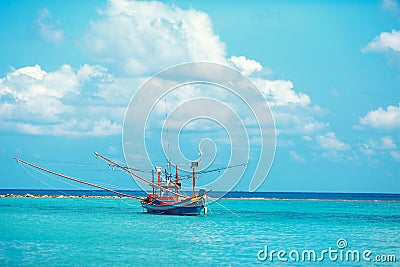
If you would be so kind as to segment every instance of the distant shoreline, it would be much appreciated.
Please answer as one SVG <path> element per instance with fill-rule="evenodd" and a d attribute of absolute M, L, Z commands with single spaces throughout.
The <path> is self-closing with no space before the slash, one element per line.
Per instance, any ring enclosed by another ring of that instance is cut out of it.
<path fill-rule="evenodd" d="M 223 200 L 245 200 L 243 201 L 249 200 L 270 201 L 306 201 L 327 202 L 400 202 L 400 199 L 387 200 L 379 199 L 370 199 L 366 200 L 362 199 L 356 200 L 358 199 L 332 199 L 326 198 L 326 199 L 306 198 L 278 198 L 220 198 Z"/>
<path fill-rule="evenodd" d="M 220 192 L 211 192 L 208 196 L 210 200 L 215 200 L 219 199 L 224 200 L 241 200 L 245 201 L 249 200 L 272 201 L 276 200 L 283 201 L 324 201 L 347 202 L 400 202 L 400 194 L 374 193 L 334 193 L 290 192 L 243 192 L 235 191 L 226 193 L 225 195 Z M 115 195 L 99 190 L 49 190 L 27 189 L 0 189 L 0 198 L 27 198 L 50 199 L 110 199 L 127 198 Z M 142 191 L 128 190 L 121 190 L 121 192 L 134 196 L 141 197 L 146 197 L 146 193 Z M 218 197 L 222 195 L 224 197 Z"/>
<path fill-rule="evenodd" d="M 5 195 L 0 195 L 0 198 L 45 198 L 43 199 L 50 198 L 59 198 L 70 199 L 89 198 L 105 199 L 110 198 L 121 198 L 121 197 L 114 195 L 107 196 L 103 196 L 89 195 L 91 196 L 85 195 L 50 195 L 26 194 L 22 195 L 16 194 L 7 194 Z"/>

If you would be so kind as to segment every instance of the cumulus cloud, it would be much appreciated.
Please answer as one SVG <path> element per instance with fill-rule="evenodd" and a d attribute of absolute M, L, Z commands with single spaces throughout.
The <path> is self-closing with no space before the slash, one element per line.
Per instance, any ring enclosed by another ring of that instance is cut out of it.
<path fill-rule="evenodd" d="M 320 133 L 328 128 L 329 128 L 329 124 L 325 122 L 320 121 L 319 122 L 315 116 L 320 112 L 312 109 L 302 107 L 294 106 L 284 106 L 280 107 L 272 107 L 272 111 L 277 128 L 278 134 L 293 135 L 313 135 Z"/>
<path fill-rule="evenodd" d="M 377 129 L 389 130 L 396 129 L 400 128 L 400 102 L 398 106 L 387 106 L 386 110 L 381 107 L 375 110 L 369 111 L 365 116 L 360 118 L 359 121 L 360 124 L 366 126 Z"/>
<path fill-rule="evenodd" d="M 280 135 L 284 134 L 293 135 L 315 135 L 327 129 L 329 124 L 315 118 L 325 112 L 318 106 L 312 104 L 310 96 L 304 93 L 296 91 L 292 82 L 288 80 L 269 80 L 255 76 L 250 79 L 255 83 L 270 106 L 273 114 L 277 129 L 277 133 Z"/>
<path fill-rule="evenodd" d="M 46 41 L 54 43 L 58 43 L 62 41 L 64 34 L 63 30 L 61 29 L 57 29 L 56 26 L 59 23 L 53 21 L 52 15 L 48 9 L 44 8 L 40 10 L 37 18 L 34 23 L 37 28 L 39 33 L 42 37 Z"/>
<path fill-rule="evenodd" d="M 230 56 L 232 57 L 228 60 L 231 61 L 244 75 L 248 76 L 257 71 L 258 72 L 262 70 L 263 69 L 262 65 L 258 62 L 254 60 L 248 59 L 246 57 L 242 56 L 236 57 L 238 56 Z"/>
<path fill-rule="evenodd" d="M 291 127 L 306 132 L 311 132 L 318 128 L 324 128 L 324 123 L 317 122 L 312 116 L 310 97 L 306 94 L 294 91 L 292 81 L 282 80 L 268 80 L 261 78 L 256 78 L 256 74 L 265 73 L 266 69 L 256 60 L 249 59 L 244 56 L 232 56 L 227 60 L 225 45 L 214 32 L 211 20 L 207 14 L 193 9 L 182 9 L 173 5 L 156 2 L 143 2 L 119 0 L 111 1 L 100 13 L 100 19 L 91 22 L 89 30 L 84 38 L 84 42 L 88 52 L 94 59 L 122 75 L 144 76 L 152 74 L 174 64 L 190 61 L 210 61 L 235 65 L 244 75 L 255 75 L 252 79 L 262 91 L 263 94 L 272 107 L 280 107 L 280 110 L 272 110 L 277 113 L 276 119 L 293 117 L 293 108 L 297 109 L 298 123 Z M 293 106 L 288 111 L 284 108 L 289 106 Z M 183 95 L 191 94 L 189 91 Z"/>
<path fill-rule="evenodd" d="M 0 126 L 3 130 L 38 135 L 112 135 L 119 134 L 121 127 L 120 122 L 124 109 L 118 105 L 110 106 L 110 101 L 102 97 L 105 91 L 112 91 L 118 96 L 117 91 L 113 90 L 113 82 L 112 78 L 103 67 L 96 65 L 84 65 L 78 69 L 74 69 L 69 65 L 64 65 L 57 70 L 50 72 L 44 70 L 38 65 L 21 68 L 10 72 L 0 79 Z M 128 99 L 124 98 L 124 107 Z M 86 99 L 96 99 L 91 102 Z"/>
<path fill-rule="evenodd" d="M 397 147 L 395 143 L 393 138 L 390 136 L 383 136 L 377 141 L 372 139 L 368 141 L 367 146 L 373 148 L 373 149 L 382 150 L 387 150 L 394 149 Z"/>
<path fill-rule="evenodd" d="M 341 162 L 345 160 L 346 158 L 344 154 L 339 152 L 337 151 L 339 150 L 326 150 L 328 151 L 324 151 L 321 155 L 322 157 L 332 161 L 335 162 Z M 355 160 L 351 157 L 347 157 L 347 160 Z"/>
<path fill-rule="evenodd" d="M 347 150 L 351 147 L 348 144 L 344 143 L 337 139 L 335 133 L 333 132 L 329 132 L 325 135 L 320 135 L 316 137 L 316 140 L 323 149 L 336 150 L 345 151 L 343 150 Z"/>
<path fill-rule="evenodd" d="M 400 31 L 393 30 L 390 32 L 383 32 L 372 40 L 371 42 L 367 44 L 367 46 L 362 49 L 362 52 L 400 52 Z"/>
<path fill-rule="evenodd" d="M 89 30 L 84 38 L 84 42 L 88 52 L 95 59 L 128 74 L 142 75 L 151 74 L 171 65 L 189 61 L 210 61 L 223 63 L 227 62 L 225 58 L 226 50 L 225 45 L 214 32 L 211 20 L 207 14 L 193 9 L 184 10 L 178 7 L 158 2 L 144 2 L 120 0 L 114 0 L 109 2 L 105 9 L 101 10 L 99 20 L 91 22 Z"/>
<path fill-rule="evenodd" d="M 392 155 L 395 149 L 397 149 L 397 146 L 394 140 L 391 136 L 384 136 L 377 140 L 371 139 L 367 142 L 359 145 L 359 148 L 360 152 L 368 156 L 373 156 L 378 154 L 382 155 L 387 153 L 391 155 Z"/>
<path fill-rule="evenodd" d="M 267 100 L 272 106 L 283 106 L 291 104 L 296 104 L 304 107 L 311 104 L 310 97 L 306 94 L 299 92 L 300 93 L 295 92 L 294 87 L 292 82 L 287 80 L 267 80 L 259 78 L 252 79 L 258 87 L 262 92 L 264 96 Z"/>
<path fill-rule="evenodd" d="M 75 119 L 63 120 L 59 123 L 49 124 L 37 124 L 29 122 L 20 122 L 16 121 L 12 122 L 6 121 L 2 121 L 2 127 L 6 128 L 11 129 L 19 133 L 34 135 L 53 136 L 75 136 L 79 137 L 84 136 L 104 136 L 117 135 L 121 133 L 122 127 L 120 123 L 110 121 L 109 119 L 105 118 L 96 119 L 94 118 L 86 119 L 88 118 L 81 118 L 77 119 L 73 118 Z"/>
<path fill-rule="evenodd" d="M 64 65 L 58 70 L 51 73 L 46 72 L 38 65 L 21 68 L 9 73 L 5 77 L 0 80 L 0 94 L 2 102 L 0 112 L 1 118 L 12 119 L 20 119 L 50 122 L 54 122 L 58 121 L 58 115 L 68 111 L 69 107 L 65 105 L 61 102 L 61 98 L 69 92 L 75 93 L 79 92 L 79 81 L 69 65 Z"/>
<path fill-rule="evenodd" d="M 251 79 L 261 91 L 262 94 L 269 104 L 271 108 L 279 134 L 313 134 L 322 131 L 328 127 L 328 123 L 317 121 L 314 117 L 314 115 L 320 113 L 321 109 L 317 106 L 311 107 L 311 98 L 306 94 L 294 91 L 294 86 L 292 82 L 288 80 L 270 80 L 262 78 L 258 74 L 265 69 L 260 63 L 254 60 L 250 60 L 243 56 L 238 57 L 232 56 L 229 60 L 245 75 L 249 75 L 254 74 Z"/>
<path fill-rule="evenodd" d="M 298 154 L 297 152 L 293 151 L 289 151 L 289 154 L 291 157 L 295 162 L 304 163 L 306 162 L 306 159 Z"/>
<path fill-rule="evenodd" d="M 400 152 L 398 151 L 391 151 L 390 154 L 395 161 L 400 162 Z"/>
<path fill-rule="evenodd" d="M 396 147 L 396 145 L 392 137 L 390 136 L 385 136 L 380 139 L 381 140 L 381 144 L 378 146 L 382 149 L 395 149 Z"/>
<path fill-rule="evenodd" d="M 192 9 L 183 9 L 166 3 L 117 0 L 109 2 L 99 13 L 99 18 L 91 22 L 85 35 L 82 39 L 82 44 L 88 54 L 101 65 L 84 65 L 76 69 L 68 65 L 64 65 L 58 70 L 47 72 L 38 65 L 25 67 L 12 71 L 0 80 L 0 121 L 5 122 L 17 121 L 9 127 L 25 133 L 38 134 L 47 132 L 59 135 L 73 132 L 91 134 L 114 134 L 123 118 L 123 113 L 128 101 L 143 80 L 166 67 L 188 61 L 210 61 L 234 65 L 246 75 L 252 75 L 252 79 L 261 90 L 263 95 L 270 105 L 280 132 L 284 133 L 313 135 L 327 129 L 327 124 L 314 119 L 314 114 L 319 112 L 318 107 L 312 106 L 310 96 L 295 90 L 292 82 L 288 80 L 268 80 L 260 77 L 267 70 L 258 61 L 241 56 L 232 56 L 227 60 L 225 45 L 214 32 L 211 20 L 206 13 Z M 43 9 L 35 23 L 45 40 L 58 43 L 63 37 L 63 31 L 56 28 L 57 22 L 53 22 L 49 10 Z M 187 99 L 195 91 L 187 90 L 179 97 Z M 106 125 L 114 130 L 107 132 Z M 216 97 L 214 91 L 211 97 Z"/>
<path fill-rule="evenodd" d="M 384 0 L 380 2 L 383 9 L 395 14 L 398 14 L 400 11 L 400 7 L 399 3 L 395 0 Z"/>
<path fill-rule="evenodd" d="M 361 153 L 366 154 L 364 155 L 370 156 L 375 155 L 376 152 L 375 149 L 372 148 L 370 144 L 366 143 L 364 144 L 362 144 L 359 149 Z"/>

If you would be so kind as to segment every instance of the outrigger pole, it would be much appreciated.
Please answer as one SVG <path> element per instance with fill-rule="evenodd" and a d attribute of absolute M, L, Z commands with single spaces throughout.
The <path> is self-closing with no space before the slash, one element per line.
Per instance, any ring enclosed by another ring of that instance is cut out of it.
<path fill-rule="evenodd" d="M 127 172 L 146 183 L 154 187 L 156 187 L 162 190 L 167 191 L 177 196 L 184 197 L 182 198 L 188 199 L 192 197 L 185 196 L 183 195 L 168 189 L 161 186 L 157 184 L 150 182 L 149 181 L 133 172 L 129 169 L 107 158 L 96 152 L 94 152 L 95 155 L 110 163 L 119 168 Z"/>
<path fill-rule="evenodd" d="M 43 171 L 60 177 L 66 179 L 83 184 L 90 186 L 107 191 L 124 197 L 139 199 L 144 199 L 143 197 L 139 197 L 130 195 L 123 193 L 110 189 L 97 185 L 87 182 L 71 177 L 61 174 L 55 172 L 30 163 L 18 158 L 13 158 L 18 162 L 20 162 L 27 165 L 32 167 Z"/>

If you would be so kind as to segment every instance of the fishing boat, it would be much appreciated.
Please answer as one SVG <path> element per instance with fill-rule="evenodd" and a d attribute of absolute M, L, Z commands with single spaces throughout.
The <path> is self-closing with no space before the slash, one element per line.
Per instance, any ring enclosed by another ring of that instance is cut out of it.
<path fill-rule="evenodd" d="M 207 212 L 206 203 L 206 196 L 211 190 L 207 191 L 204 189 L 200 189 L 197 193 L 196 186 L 196 181 L 197 177 L 196 172 L 196 168 L 198 168 L 198 162 L 191 162 L 192 175 L 181 178 L 178 174 L 178 166 L 175 164 L 175 179 L 172 179 L 172 175 L 160 167 L 156 167 L 157 181 L 154 181 L 154 171 L 152 171 L 152 182 L 139 175 L 130 168 L 117 163 L 106 157 L 96 152 L 95 151 L 95 156 L 104 160 L 114 167 L 121 169 L 126 172 L 151 186 L 153 192 L 145 197 L 140 197 L 124 193 L 98 185 L 68 176 L 49 170 L 16 157 L 15 160 L 19 163 L 24 164 L 44 172 L 69 180 L 113 193 L 122 197 L 132 198 L 140 200 L 141 205 L 146 212 L 156 214 L 181 215 L 200 215 L 203 210 L 204 216 Z M 183 194 L 178 191 L 181 189 L 181 179 L 192 178 L 192 191 L 190 195 Z"/>
<path fill-rule="evenodd" d="M 172 176 L 165 168 L 164 173 L 165 180 L 161 181 L 162 167 L 156 167 L 157 173 L 157 186 L 158 184 L 160 189 L 153 185 L 156 183 L 149 184 L 153 187 L 153 194 L 148 194 L 147 198 L 141 201 L 142 207 L 146 209 L 148 213 L 160 214 L 183 215 L 199 215 L 203 209 L 205 215 L 207 210 L 206 205 L 206 195 L 207 193 L 204 188 L 199 190 L 198 195 L 196 192 L 196 175 L 195 170 L 198 166 L 198 162 L 192 162 L 191 165 L 193 171 L 192 178 L 192 189 L 193 193 L 191 197 L 186 197 L 180 194 L 181 184 L 178 174 L 178 166 L 174 166 L 176 170 L 175 175 L 175 181 L 172 180 Z"/>

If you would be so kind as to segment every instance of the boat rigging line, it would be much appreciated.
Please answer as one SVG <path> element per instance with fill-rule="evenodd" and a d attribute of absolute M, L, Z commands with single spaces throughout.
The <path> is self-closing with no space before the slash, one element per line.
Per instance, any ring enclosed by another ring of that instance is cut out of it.
<path fill-rule="evenodd" d="M 127 172 L 146 183 L 154 187 L 156 187 L 159 189 L 169 192 L 173 194 L 181 197 L 186 199 L 191 198 L 178 193 L 177 193 L 169 189 L 163 187 L 157 184 L 150 182 L 144 178 L 133 172 L 128 168 L 121 165 L 107 158 L 96 152 L 94 152 L 95 155 L 110 163 L 119 168 Z"/>
<path fill-rule="evenodd" d="M 218 168 L 210 170 L 205 170 L 197 172 L 196 174 L 201 174 L 214 172 L 218 171 L 219 172 L 223 170 L 224 170 L 236 167 L 245 166 L 247 165 L 247 163 L 243 163 L 241 164 L 233 165 L 225 167 Z M 184 176 L 179 178 L 179 180 L 187 180 L 192 178 L 193 177 L 192 173 L 191 175 Z M 189 172 L 184 170 L 183 170 L 185 172 Z M 195 177 L 198 178 L 199 178 L 199 176 Z"/>
<path fill-rule="evenodd" d="M 71 177 L 61 174 L 55 172 L 30 163 L 18 158 L 14 158 L 17 162 L 22 163 L 29 166 L 43 171 L 57 176 L 66 179 L 83 184 L 90 186 L 107 191 L 125 197 L 139 199 L 141 200 L 145 198 L 139 197 L 123 193 L 107 188 L 97 185 L 87 182 Z"/>

